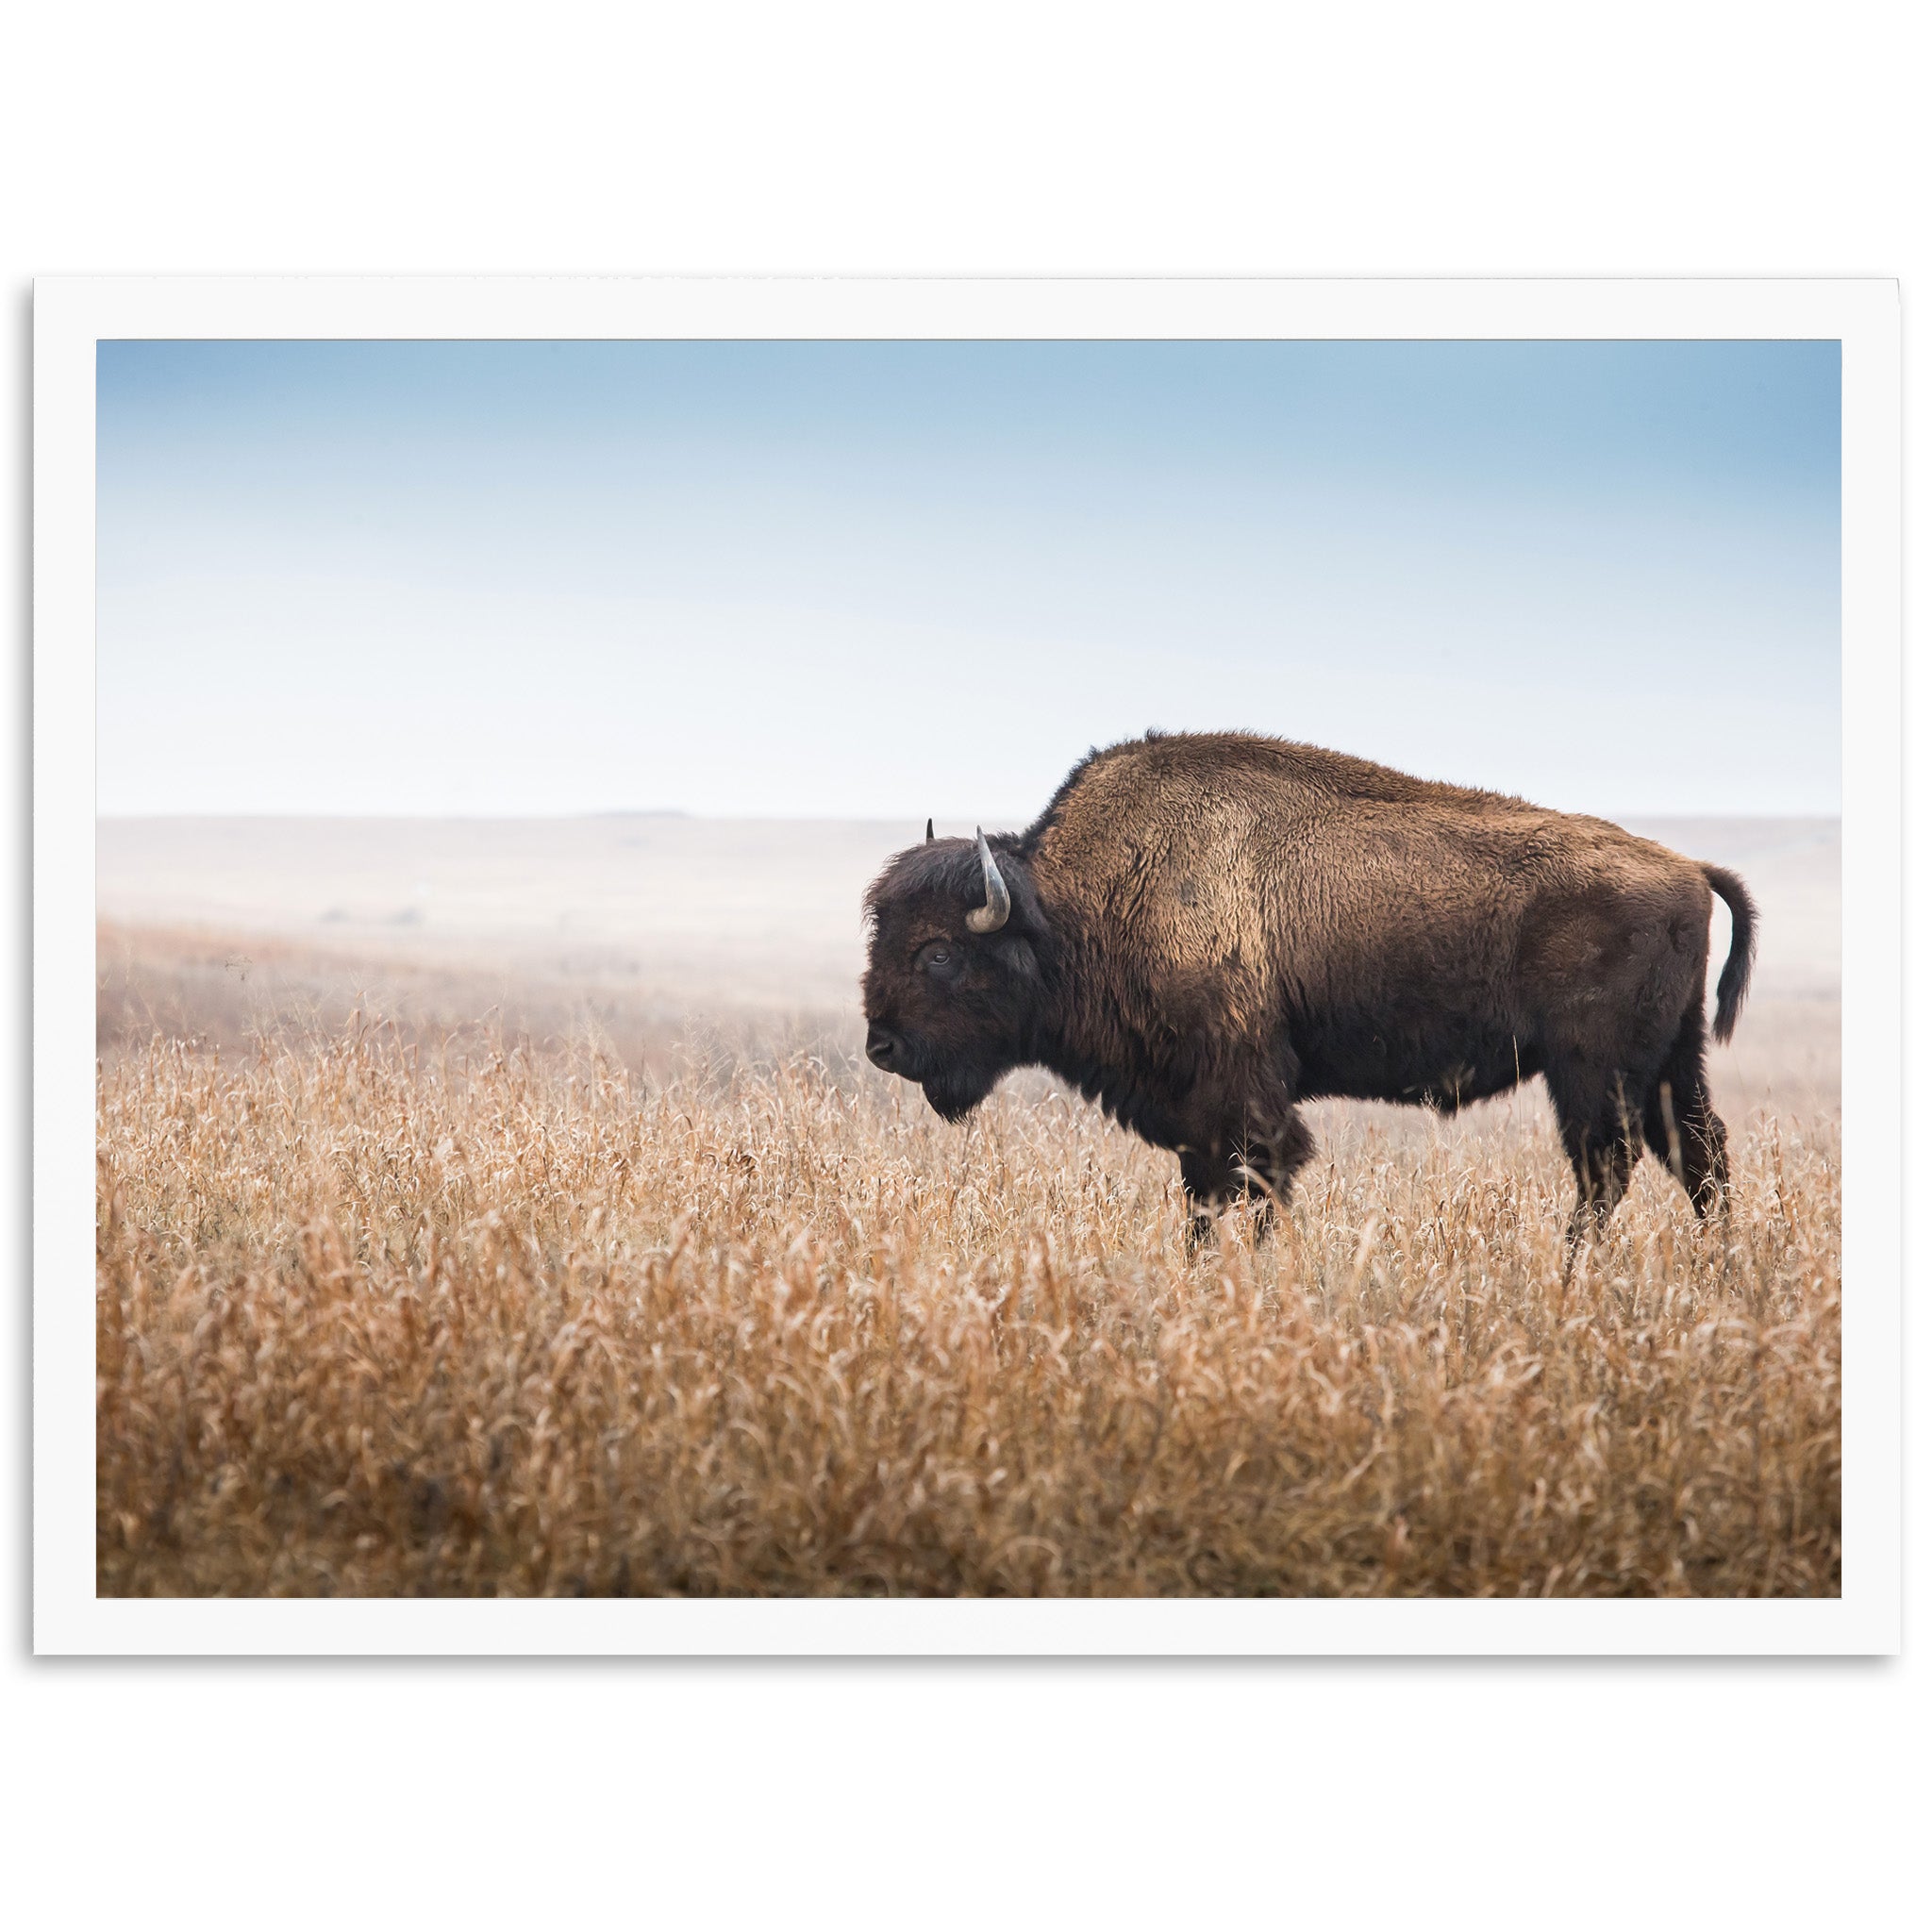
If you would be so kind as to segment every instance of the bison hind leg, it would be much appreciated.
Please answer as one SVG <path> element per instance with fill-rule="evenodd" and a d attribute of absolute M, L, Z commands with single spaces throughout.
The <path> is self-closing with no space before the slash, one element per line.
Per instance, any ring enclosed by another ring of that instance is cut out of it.
<path fill-rule="evenodd" d="M 1556 1109 L 1560 1135 L 1577 1183 L 1577 1198 L 1565 1231 L 1566 1268 L 1583 1241 L 1599 1234 L 1627 1190 L 1639 1149 L 1641 1125 L 1630 1097 L 1633 1084 L 1617 1072 L 1556 1059 L 1545 1069 L 1545 1080 Z"/>
<path fill-rule="evenodd" d="M 1644 1139 L 1658 1160 L 1682 1184 L 1700 1220 L 1722 1208 L 1727 1200 L 1728 1172 L 1725 1127 L 1712 1106 L 1705 1066 L 1705 1027 L 1701 1001 L 1688 1011 L 1681 1031 L 1645 1104 Z"/>

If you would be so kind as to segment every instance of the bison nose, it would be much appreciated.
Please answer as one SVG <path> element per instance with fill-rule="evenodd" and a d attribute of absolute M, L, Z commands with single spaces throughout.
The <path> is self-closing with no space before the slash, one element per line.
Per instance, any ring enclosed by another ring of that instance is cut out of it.
<path fill-rule="evenodd" d="M 868 1058 L 879 1069 L 889 1072 L 897 1071 L 904 1058 L 904 1043 L 896 1035 L 880 1025 L 874 1024 L 869 1027 L 866 1048 Z"/>

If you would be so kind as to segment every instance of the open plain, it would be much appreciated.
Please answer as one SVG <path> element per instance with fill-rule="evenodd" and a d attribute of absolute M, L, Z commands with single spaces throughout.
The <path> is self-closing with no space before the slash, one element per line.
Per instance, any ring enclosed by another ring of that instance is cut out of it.
<path fill-rule="evenodd" d="M 1572 1186 L 1539 1083 L 1454 1118 L 1336 1103 L 1310 1109 L 1321 1150 L 1269 1240 L 1232 1215 L 1216 1245 L 1190 1256 L 1175 1167 L 1042 1077 L 1016 1077 L 966 1126 L 947 1127 L 858 1054 L 858 891 L 909 827 L 619 818 L 556 822 L 106 821 L 100 829 L 97 1568 L 103 1593 L 861 1592 L 1655 1594 L 1837 1592 L 1840 1575 L 1838 826 L 1829 821 L 1634 822 L 1634 828 L 1744 873 L 1763 910 L 1763 953 L 1736 1043 L 1712 1058 L 1736 1173 L 1729 1218 L 1702 1228 L 1666 1174 L 1648 1162 L 1606 1239 L 1566 1279 L 1560 1242 Z"/>

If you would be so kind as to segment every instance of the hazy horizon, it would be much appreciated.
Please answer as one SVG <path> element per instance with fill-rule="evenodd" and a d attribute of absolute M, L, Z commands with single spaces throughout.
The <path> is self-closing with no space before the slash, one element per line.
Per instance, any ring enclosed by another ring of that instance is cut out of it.
<path fill-rule="evenodd" d="M 824 824 L 880 825 L 924 822 L 916 815 L 874 813 L 845 814 L 752 812 L 698 812 L 678 808 L 624 808 L 608 809 L 440 812 L 404 811 L 358 812 L 346 811 L 127 811 L 96 813 L 96 823 L 180 821 L 336 820 L 347 823 L 408 822 L 466 824 L 594 821 L 621 819 L 689 820 L 727 824 Z M 1616 824 L 1642 821 L 1654 823 L 1708 821 L 1834 823 L 1841 820 L 1841 811 L 1740 810 L 1620 811 L 1612 808 L 1593 813 Z M 1039 813 L 985 815 L 980 821 L 988 831 L 1022 831 Z"/>
<path fill-rule="evenodd" d="M 708 817 L 1030 820 L 1086 749 L 1146 730 L 1243 727 L 1353 752 L 1415 773 L 1603 815 L 1835 815 L 1839 797 L 1839 348 L 1837 342 L 124 342 L 98 348 L 98 804 L 105 816 L 575 817 L 658 809 Z"/>
<path fill-rule="evenodd" d="M 271 937 L 349 956 L 495 966 L 582 986 L 618 983 L 696 1007 L 735 992 L 750 1004 L 835 1006 L 851 1000 L 864 958 L 863 891 L 891 855 L 923 837 L 923 819 L 742 819 L 618 812 L 574 818 L 110 817 L 101 820 L 96 847 L 96 912 L 105 925 L 131 930 Z M 1840 825 L 1828 817 L 1629 816 L 1630 829 L 1743 874 L 1761 915 L 1757 991 L 1836 996 L 1840 974 Z M 1727 952 L 1727 914 L 1714 918 L 1713 971 Z M 971 836 L 974 821 L 938 816 L 941 836 Z"/>

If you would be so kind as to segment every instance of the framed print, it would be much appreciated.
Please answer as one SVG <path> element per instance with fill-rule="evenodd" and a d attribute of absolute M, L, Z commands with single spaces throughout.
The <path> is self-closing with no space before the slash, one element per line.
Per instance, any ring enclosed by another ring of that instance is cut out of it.
<path fill-rule="evenodd" d="M 1890 282 L 46 280 L 36 290 L 36 917 L 35 1646 L 59 1652 L 1792 1653 L 1892 1649 L 1899 1615 L 1899 1082 L 1895 1055 L 1841 1052 L 1844 1014 L 1899 1026 L 1898 306 Z"/>

